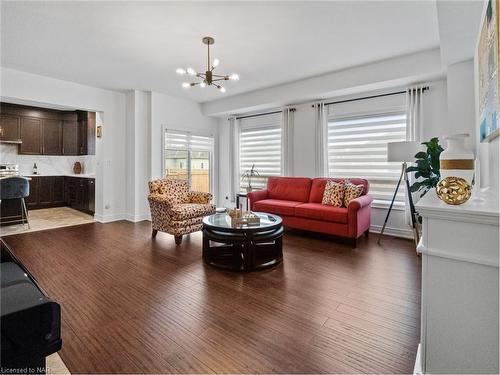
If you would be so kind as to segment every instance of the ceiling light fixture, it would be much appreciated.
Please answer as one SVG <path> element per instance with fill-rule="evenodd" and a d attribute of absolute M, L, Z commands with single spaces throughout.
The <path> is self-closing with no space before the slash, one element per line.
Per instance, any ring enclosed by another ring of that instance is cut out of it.
<path fill-rule="evenodd" d="M 214 38 L 210 37 L 204 37 L 202 40 L 203 43 L 207 45 L 208 56 L 207 61 L 207 70 L 203 73 L 198 73 L 192 68 L 178 68 L 176 71 L 177 74 L 182 75 L 186 75 L 195 76 L 201 79 L 201 82 L 183 82 L 181 87 L 187 88 L 199 85 L 200 87 L 204 87 L 213 85 L 222 93 L 226 92 L 226 88 L 214 82 L 232 80 L 234 81 L 239 80 L 239 75 L 234 73 L 229 75 L 218 75 L 213 73 L 213 72 L 220 62 L 216 57 L 211 63 L 210 54 L 210 45 L 213 45 L 215 42 Z"/>

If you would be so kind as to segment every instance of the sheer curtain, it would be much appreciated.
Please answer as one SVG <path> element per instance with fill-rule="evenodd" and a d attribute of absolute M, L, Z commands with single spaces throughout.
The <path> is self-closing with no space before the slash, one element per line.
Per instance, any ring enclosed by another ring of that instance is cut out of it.
<path fill-rule="evenodd" d="M 407 118 L 407 131 L 406 137 L 407 141 L 423 141 L 423 121 L 424 93 L 424 86 L 418 86 L 416 87 L 408 88 L 406 94 Z M 408 201 L 408 194 L 412 193 L 407 192 L 407 201 L 405 207 L 405 219 L 407 224 L 411 226 L 411 218 L 410 207 Z M 413 173 L 409 175 L 409 179 L 410 187 L 415 180 Z M 416 204 L 419 199 L 419 194 L 412 194 L 413 201 Z"/>
<path fill-rule="evenodd" d="M 287 176 L 294 176 L 294 155 L 293 151 L 294 140 L 293 136 L 294 130 L 294 109 L 289 107 L 285 107 L 282 111 L 282 145 L 281 149 L 282 171 L 282 175 Z"/>
<path fill-rule="evenodd" d="M 230 182 L 230 201 L 235 202 L 236 197 L 236 193 L 238 193 L 239 187 L 239 178 L 240 180 L 239 171 L 239 121 L 234 115 L 228 119 L 229 123 L 229 140 L 230 150 L 229 160 Z"/>
<path fill-rule="evenodd" d="M 328 176 L 328 162 L 327 139 L 328 135 L 327 130 L 327 118 L 326 107 L 323 102 L 318 102 L 313 104 L 314 109 L 315 113 L 315 132 L 316 138 L 315 147 L 316 151 L 315 156 L 315 177 L 324 177 Z"/>

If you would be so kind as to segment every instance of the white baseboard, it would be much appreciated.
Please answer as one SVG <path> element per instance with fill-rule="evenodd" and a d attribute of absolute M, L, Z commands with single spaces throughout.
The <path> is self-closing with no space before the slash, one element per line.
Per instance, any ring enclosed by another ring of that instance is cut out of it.
<path fill-rule="evenodd" d="M 94 217 L 95 221 L 102 223 L 107 223 L 115 221 L 124 220 L 125 218 L 125 214 L 121 213 L 123 214 L 113 214 L 105 215 L 95 214 Z"/>
<path fill-rule="evenodd" d="M 421 359 L 421 345 L 419 342 L 418 346 L 416 358 L 413 373 L 415 375 L 423 375 Z"/>
<path fill-rule="evenodd" d="M 137 215 L 130 214 L 126 214 L 125 216 L 125 220 L 133 222 L 138 222 L 148 220 L 150 221 L 151 220 L 150 213 L 146 213 Z"/>
<path fill-rule="evenodd" d="M 384 231 L 384 235 L 386 235 L 403 238 L 409 239 L 413 239 L 413 233 L 411 229 L 396 228 L 392 227 L 387 227 L 387 225 Z M 375 233 L 380 233 L 382 229 L 382 226 L 378 225 L 371 225 L 370 228 L 370 232 Z"/>

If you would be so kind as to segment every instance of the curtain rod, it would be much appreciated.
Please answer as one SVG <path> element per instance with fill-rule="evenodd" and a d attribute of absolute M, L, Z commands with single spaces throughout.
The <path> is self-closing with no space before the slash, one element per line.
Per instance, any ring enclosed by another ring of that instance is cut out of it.
<path fill-rule="evenodd" d="M 277 111 L 262 113 L 256 114 L 244 116 L 240 116 L 236 117 L 237 120 L 247 118 L 257 117 L 267 115 L 281 113 L 282 111 L 280 110 L 278 111 Z M 291 110 L 292 112 L 296 110 L 295 108 L 290 108 L 290 112 Z"/>
<path fill-rule="evenodd" d="M 406 90 L 402 91 L 388 93 L 375 95 L 357 98 L 343 100 L 330 102 L 323 104 L 326 105 L 330 105 L 337 104 L 354 101 L 369 99 L 387 96 L 390 96 L 399 94 L 403 94 L 407 92 Z M 423 93 L 424 92 L 430 89 L 426 86 L 422 88 Z M 314 107 L 314 105 L 311 106 Z"/>

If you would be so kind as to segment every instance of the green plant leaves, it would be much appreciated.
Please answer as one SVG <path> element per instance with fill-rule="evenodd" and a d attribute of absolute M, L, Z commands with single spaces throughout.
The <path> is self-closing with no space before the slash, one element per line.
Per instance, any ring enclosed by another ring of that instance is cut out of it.
<path fill-rule="evenodd" d="M 413 193 L 420 191 L 421 193 L 421 197 L 427 193 L 430 189 L 435 187 L 440 180 L 440 168 L 439 157 L 443 149 L 439 143 L 439 139 L 435 137 L 427 141 L 421 143 L 427 147 L 427 151 L 422 151 L 415 154 L 416 162 L 415 160 L 416 166 L 410 166 L 405 170 L 410 173 L 414 172 L 417 179 L 422 178 L 424 179 L 422 180 L 414 182 L 409 190 Z"/>

